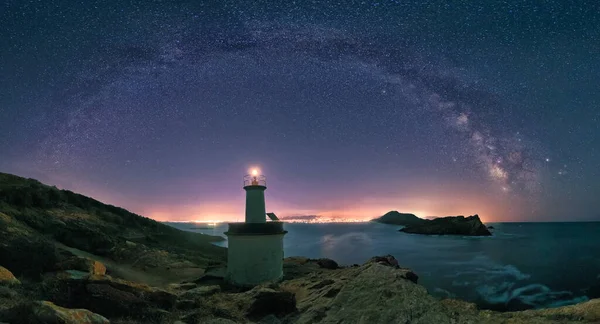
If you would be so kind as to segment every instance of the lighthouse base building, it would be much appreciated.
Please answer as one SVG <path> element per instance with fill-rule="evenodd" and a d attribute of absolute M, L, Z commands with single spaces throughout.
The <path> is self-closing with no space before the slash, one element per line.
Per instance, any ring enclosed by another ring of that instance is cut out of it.
<path fill-rule="evenodd" d="M 262 283 L 280 281 L 283 276 L 283 237 L 288 232 L 283 229 L 283 223 L 279 221 L 266 221 L 264 193 L 266 189 L 266 181 L 264 176 L 259 176 L 255 170 L 252 175 L 244 176 L 244 188 L 246 192 L 246 222 L 230 223 L 226 233 L 228 240 L 228 258 L 226 280 L 232 284 L 240 286 L 254 286 Z"/>
<path fill-rule="evenodd" d="M 287 232 L 283 230 L 283 223 L 279 222 L 268 222 L 262 224 L 254 223 L 230 223 L 228 232 L 224 233 L 228 236 L 228 259 L 226 280 L 233 284 L 243 286 L 251 286 L 266 282 L 272 282 L 280 280 L 283 276 L 283 240 L 284 236 Z"/>

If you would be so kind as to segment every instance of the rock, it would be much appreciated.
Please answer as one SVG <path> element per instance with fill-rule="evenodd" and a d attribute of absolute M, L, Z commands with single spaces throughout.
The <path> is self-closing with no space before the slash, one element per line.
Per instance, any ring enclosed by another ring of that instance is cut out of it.
<path fill-rule="evenodd" d="M 325 279 L 309 287 L 309 289 L 320 289 L 324 287 L 328 286 L 335 283 L 335 281 L 330 279 Z"/>
<path fill-rule="evenodd" d="M 48 301 L 38 301 L 22 304 L 7 311 L 4 315 L 9 322 L 15 324 L 32 324 L 36 323 L 43 324 L 109 324 L 109 320 L 102 316 L 85 309 L 69 309 L 58 306 Z"/>
<path fill-rule="evenodd" d="M 193 282 L 197 284 L 208 285 L 219 285 L 225 283 L 226 271 L 226 267 L 215 267 L 206 269 L 205 273 L 198 279 Z"/>
<path fill-rule="evenodd" d="M 155 309 L 151 308 L 146 310 L 142 317 L 154 323 L 170 323 L 173 321 L 169 320 L 172 316 L 171 312 L 161 309 Z"/>
<path fill-rule="evenodd" d="M 143 318 L 150 315 L 153 310 L 158 309 L 171 310 L 174 306 L 177 298 L 175 294 L 145 285 L 112 278 L 108 276 L 95 276 L 76 270 L 71 270 L 64 272 L 57 273 L 52 277 L 48 277 L 44 283 L 51 301 L 61 305 L 73 308 L 85 308 L 109 317 L 130 317 Z"/>
<path fill-rule="evenodd" d="M 436 299 L 428 294 L 425 288 L 408 280 L 400 279 L 405 271 L 390 265 L 384 265 L 377 262 L 368 262 L 357 268 L 347 268 L 337 275 L 347 279 L 341 287 L 337 288 L 326 296 L 317 291 L 311 292 L 298 304 L 298 308 L 302 310 L 301 314 L 295 318 L 295 323 L 383 323 L 453 323 L 453 317 L 448 314 Z M 465 320 L 469 319 L 468 314 L 464 314 Z M 473 319 L 471 323 L 480 323 Z"/>
<path fill-rule="evenodd" d="M 208 323 L 217 324 L 221 324 L 240 323 L 230 319 L 222 317 L 220 313 L 224 313 L 222 310 L 208 309 L 200 309 L 200 310 L 190 313 L 182 317 L 181 320 L 185 323 L 192 324 L 201 323 L 203 324 Z"/>
<path fill-rule="evenodd" d="M 405 268 L 400 268 L 397 260 L 394 256 L 390 255 L 383 256 L 376 256 L 369 259 L 365 264 L 370 264 L 375 263 L 380 265 L 392 267 L 401 270 L 396 275 L 401 278 L 406 279 L 416 284 L 418 281 L 418 275 L 409 269 Z"/>
<path fill-rule="evenodd" d="M 284 279 L 287 280 L 302 277 L 311 273 L 315 272 L 322 271 L 322 269 L 315 261 L 317 260 L 301 257 L 289 257 L 284 259 L 283 265 Z"/>
<path fill-rule="evenodd" d="M 322 268 L 334 270 L 339 268 L 337 267 L 339 267 L 336 261 L 326 258 L 316 259 L 317 264 Z"/>
<path fill-rule="evenodd" d="M 74 256 L 67 259 L 57 263 L 55 266 L 55 270 L 76 270 L 86 272 L 92 275 L 106 275 L 106 267 L 100 262 L 88 258 L 82 257 Z"/>
<path fill-rule="evenodd" d="M 221 287 L 217 285 L 213 285 L 209 286 L 200 286 L 196 288 L 188 290 L 181 295 L 182 298 L 191 299 L 197 299 L 201 297 L 208 296 L 212 295 L 221 291 Z"/>
<path fill-rule="evenodd" d="M 384 265 L 395 267 L 395 268 L 399 268 L 399 266 L 398 262 L 395 258 L 394 256 L 387 254 L 389 255 L 381 256 L 377 256 L 373 257 L 366 262 L 367 263 L 378 263 Z"/>
<path fill-rule="evenodd" d="M 202 323 L 211 324 L 236 324 L 238 323 L 231 320 L 223 318 L 209 318 L 202 322 Z"/>
<path fill-rule="evenodd" d="M 252 301 L 247 311 L 246 315 L 249 319 L 257 321 L 268 315 L 274 315 L 278 317 L 282 317 L 297 311 L 296 304 L 296 299 L 293 293 L 286 291 L 276 291 L 271 289 L 259 288 L 248 292 L 252 297 Z"/>
<path fill-rule="evenodd" d="M 401 213 L 397 211 L 391 211 L 378 218 L 371 220 L 371 221 L 385 224 L 398 225 L 406 226 L 411 225 L 420 224 L 426 221 L 426 220 L 420 218 L 413 214 Z"/>
<path fill-rule="evenodd" d="M 20 281 L 7 269 L 1 266 L 0 267 L 0 285 L 19 285 Z"/>
<path fill-rule="evenodd" d="M 494 229 L 494 226 L 487 226 L 488 229 Z"/>
<path fill-rule="evenodd" d="M 43 272 L 52 271 L 53 266 L 57 260 L 57 252 L 52 242 L 46 238 L 39 235 L 25 225 L 8 215 L 0 213 L 0 237 L 3 241 L 0 245 L 0 259 L 4 266 L 9 268 L 16 275 L 37 279 Z"/>
<path fill-rule="evenodd" d="M 259 321 L 259 324 L 278 324 L 283 323 L 277 317 L 271 314 L 266 316 Z"/>
<path fill-rule="evenodd" d="M 116 317 L 143 312 L 148 308 L 148 304 L 141 298 L 132 293 L 120 290 L 110 286 L 111 285 L 95 284 L 89 284 L 85 286 L 85 291 L 86 295 L 82 297 L 81 301 L 82 305 L 86 305 L 95 311 L 110 317 Z"/>
<path fill-rule="evenodd" d="M 404 268 L 406 271 L 403 276 L 403 277 L 412 282 L 416 284 L 418 283 L 418 278 L 419 278 L 417 274 L 412 271 L 408 269 Z"/>
<path fill-rule="evenodd" d="M 114 250 L 118 240 L 117 238 L 108 234 L 102 227 L 97 224 L 91 224 L 90 222 L 81 220 L 73 220 L 68 222 L 63 226 L 51 231 L 52 236 L 58 241 L 66 245 L 101 256 L 108 255 Z"/>
<path fill-rule="evenodd" d="M 196 301 L 191 299 L 181 299 L 176 302 L 175 308 L 181 310 L 190 310 L 196 308 L 198 305 Z"/>
<path fill-rule="evenodd" d="M 14 298 L 19 295 L 18 294 L 17 292 L 5 286 L 0 286 L 0 298 Z"/>
<path fill-rule="evenodd" d="M 339 293 L 341 289 L 336 287 L 334 287 L 327 290 L 327 291 L 324 295 L 324 297 L 333 298 Z"/>
<path fill-rule="evenodd" d="M 197 287 L 197 284 L 192 282 L 186 282 L 188 283 L 171 284 L 169 285 L 169 289 L 174 290 L 189 290 Z"/>
<path fill-rule="evenodd" d="M 475 236 L 488 236 L 492 234 L 480 220 L 478 215 L 474 215 L 465 218 L 464 216 L 454 216 L 437 218 L 430 220 L 428 220 L 420 224 L 407 226 L 399 230 L 399 231 L 407 233 L 433 235 L 452 235 Z"/>

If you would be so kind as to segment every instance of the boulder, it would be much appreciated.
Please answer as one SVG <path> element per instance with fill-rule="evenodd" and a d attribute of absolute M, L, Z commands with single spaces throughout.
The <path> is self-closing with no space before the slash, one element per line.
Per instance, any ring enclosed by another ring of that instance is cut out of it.
<path fill-rule="evenodd" d="M 418 281 L 418 275 L 411 270 L 407 268 L 401 268 L 398 263 L 397 259 L 393 256 L 388 254 L 384 256 L 376 256 L 369 259 L 364 265 L 375 263 L 381 265 L 395 268 L 401 270 L 397 272 L 397 276 L 400 278 L 406 279 L 416 284 Z"/>
<path fill-rule="evenodd" d="M 398 231 L 415 234 L 436 235 L 451 235 L 474 236 L 488 236 L 492 234 L 481 221 L 477 215 L 467 217 L 461 216 L 453 216 L 436 218 L 431 220 L 428 220 L 420 224 L 406 226 Z"/>
<path fill-rule="evenodd" d="M 199 287 L 188 290 L 181 295 L 182 298 L 195 300 L 199 298 L 212 295 L 221 291 L 221 287 L 217 285 L 212 285 L 208 286 L 199 286 Z"/>
<path fill-rule="evenodd" d="M 400 213 L 397 211 L 391 211 L 378 218 L 376 218 L 370 221 L 386 224 L 406 226 L 411 225 L 420 224 L 426 220 L 420 218 L 413 214 L 404 213 Z"/>
<path fill-rule="evenodd" d="M 271 289 L 259 287 L 247 293 L 252 297 L 252 301 L 245 315 L 250 319 L 256 321 L 261 319 L 269 315 L 273 315 L 277 317 L 283 317 L 297 311 L 296 304 L 296 299 L 293 293 L 286 291 L 278 291 Z"/>
<path fill-rule="evenodd" d="M 55 270 L 76 270 L 86 272 L 92 275 L 106 275 L 106 267 L 100 262 L 87 258 L 83 257 L 73 256 L 59 262 L 55 266 Z"/>
<path fill-rule="evenodd" d="M 376 256 L 369 259 L 366 263 L 378 263 L 380 264 L 394 267 L 399 268 L 399 265 L 397 260 L 396 260 L 394 256 L 387 254 L 389 255 L 381 256 Z"/>
<path fill-rule="evenodd" d="M 177 298 L 175 294 L 145 285 L 112 278 L 108 276 L 100 276 L 90 275 L 85 272 L 74 270 L 55 273 L 47 277 L 42 286 L 46 288 L 48 300 L 70 308 L 85 308 L 111 318 L 126 317 L 134 317 L 142 319 L 149 315 L 151 310 L 159 309 L 170 310 L 174 307 Z"/>
<path fill-rule="evenodd" d="M 128 316 L 128 315 L 142 312 L 149 307 L 148 303 L 139 297 L 130 292 L 120 290 L 105 284 L 87 284 L 84 291 L 85 295 L 82 295 L 80 301 L 81 305 L 85 305 L 91 309 L 107 316 L 112 317 Z"/>
<path fill-rule="evenodd" d="M 189 299 L 181 299 L 176 302 L 175 308 L 181 310 L 190 310 L 195 308 L 199 305 L 198 304 L 195 300 Z"/>
<path fill-rule="evenodd" d="M 37 301 L 33 302 L 25 303 L 8 310 L 3 315 L 3 320 L 6 320 L 13 324 L 109 324 L 109 320 L 102 316 L 85 309 L 70 309 L 58 306 L 48 301 Z"/>
<path fill-rule="evenodd" d="M 226 267 L 216 266 L 218 267 L 211 267 L 207 268 L 203 275 L 195 281 L 193 282 L 197 284 L 208 285 L 219 285 L 225 283 L 226 271 Z"/>
<path fill-rule="evenodd" d="M 50 232 L 42 228 L 37 228 L 39 231 L 48 232 L 58 241 L 68 246 L 98 255 L 108 255 L 113 251 L 119 239 L 117 237 L 109 235 L 107 230 L 101 224 L 81 219 L 71 219 L 62 226 L 58 227 Z"/>
<path fill-rule="evenodd" d="M 316 263 L 322 268 L 334 270 L 339 268 L 338 263 L 335 261 L 331 259 L 326 258 L 316 259 Z"/>
<path fill-rule="evenodd" d="M 20 284 L 20 281 L 7 269 L 1 266 L 0 267 L 0 285 L 16 285 Z"/>

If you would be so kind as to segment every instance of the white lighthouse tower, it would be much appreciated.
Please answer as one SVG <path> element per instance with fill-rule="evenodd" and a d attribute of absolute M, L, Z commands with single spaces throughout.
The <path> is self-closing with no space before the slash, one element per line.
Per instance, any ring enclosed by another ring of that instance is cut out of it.
<path fill-rule="evenodd" d="M 269 217 L 275 221 L 266 222 L 266 213 L 264 192 L 267 188 L 265 175 L 259 175 L 259 170 L 253 169 L 250 174 L 245 176 L 243 186 L 246 193 L 245 222 L 230 223 L 226 234 L 228 238 L 228 257 L 226 278 L 230 283 L 241 286 L 253 286 L 261 283 L 277 281 L 283 277 L 283 237 L 288 232 L 283 230 L 283 223 L 277 220 L 276 216 L 270 213 Z"/>

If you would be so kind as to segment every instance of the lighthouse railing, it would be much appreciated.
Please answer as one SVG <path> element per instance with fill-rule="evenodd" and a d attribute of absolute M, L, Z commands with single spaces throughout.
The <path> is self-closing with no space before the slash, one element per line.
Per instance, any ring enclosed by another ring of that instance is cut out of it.
<path fill-rule="evenodd" d="M 255 176 L 250 174 L 245 176 L 244 175 L 243 184 L 244 187 L 249 186 L 262 186 L 266 187 L 266 177 L 263 175 L 259 175 Z"/>

